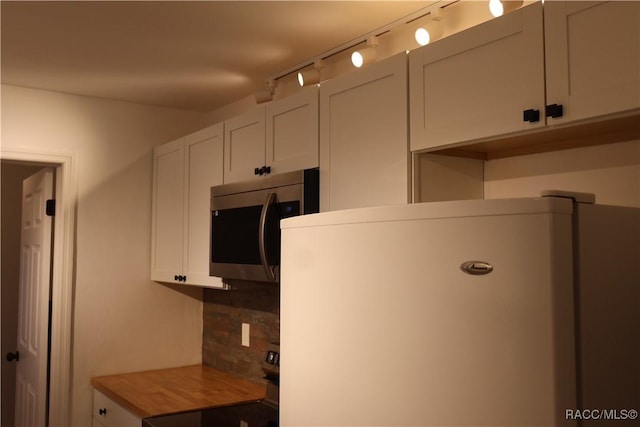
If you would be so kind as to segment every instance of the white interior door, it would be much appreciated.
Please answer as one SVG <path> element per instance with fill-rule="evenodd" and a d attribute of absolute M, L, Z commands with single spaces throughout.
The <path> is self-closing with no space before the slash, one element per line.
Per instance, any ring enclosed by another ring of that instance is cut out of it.
<path fill-rule="evenodd" d="M 20 286 L 18 328 L 18 348 L 19 356 L 16 379 L 16 427 L 35 427 L 45 426 L 46 412 L 48 347 L 48 323 L 51 265 L 51 245 L 52 217 L 46 215 L 46 200 L 53 198 L 53 170 L 44 169 L 23 181 L 21 235 Z"/>

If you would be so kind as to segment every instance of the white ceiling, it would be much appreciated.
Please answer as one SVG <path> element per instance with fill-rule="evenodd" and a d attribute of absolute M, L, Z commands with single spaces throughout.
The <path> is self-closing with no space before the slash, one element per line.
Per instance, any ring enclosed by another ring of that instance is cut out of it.
<path fill-rule="evenodd" d="M 147 104 L 200 111 L 210 111 L 243 98 L 264 87 L 266 79 L 325 52 L 430 5 L 433 1 L 112 1 L 73 1 L 65 2 L 1 1 L 1 83 Z"/>

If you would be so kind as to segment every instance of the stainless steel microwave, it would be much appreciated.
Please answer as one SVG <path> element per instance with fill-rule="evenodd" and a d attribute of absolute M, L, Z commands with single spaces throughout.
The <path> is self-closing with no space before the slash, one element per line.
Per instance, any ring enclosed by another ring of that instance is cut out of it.
<path fill-rule="evenodd" d="M 278 174 L 246 182 L 220 185 L 211 188 L 210 257 L 210 275 L 230 279 L 238 279 L 269 282 L 279 282 L 280 249 L 280 220 L 287 217 L 319 212 L 319 170 L 315 168 Z"/>

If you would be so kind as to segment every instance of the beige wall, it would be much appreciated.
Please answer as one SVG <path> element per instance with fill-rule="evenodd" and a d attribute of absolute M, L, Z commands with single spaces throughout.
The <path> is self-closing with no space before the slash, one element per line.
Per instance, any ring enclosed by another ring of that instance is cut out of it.
<path fill-rule="evenodd" d="M 157 108 L 2 85 L 2 148 L 49 153 L 73 154 L 77 158 L 78 178 L 78 198 L 76 224 L 76 266 L 74 296 L 72 409 L 72 426 L 89 426 L 91 422 L 91 395 L 90 378 L 97 375 L 200 363 L 202 336 L 202 291 L 196 288 L 188 295 L 149 280 L 152 165 L 152 147 L 184 135 L 205 125 L 202 114 L 175 110 Z"/>
<path fill-rule="evenodd" d="M 539 196 L 542 190 L 554 189 L 595 193 L 597 203 L 615 205 L 640 207 L 640 141 L 630 141 L 620 143 L 574 149 L 494 160 L 485 163 L 484 174 L 484 198 L 524 197 Z"/>
<path fill-rule="evenodd" d="M 416 156 L 416 202 L 423 202 L 468 199 L 484 199 L 525 197 L 537 197 L 545 190 L 561 190 L 594 193 L 598 204 L 640 207 L 640 140 L 585 147 L 485 161 L 424 153 Z"/>

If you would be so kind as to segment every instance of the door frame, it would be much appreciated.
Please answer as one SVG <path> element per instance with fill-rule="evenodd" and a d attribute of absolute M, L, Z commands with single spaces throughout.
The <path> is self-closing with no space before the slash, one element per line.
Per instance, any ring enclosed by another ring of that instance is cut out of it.
<path fill-rule="evenodd" d="M 0 147 L 0 159 L 54 167 L 55 173 L 56 218 L 53 229 L 52 272 L 51 278 L 52 284 L 51 296 L 53 303 L 51 322 L 49 404 L 49 427 L 65 427 L 70 425 L 71 400 L 72 356 L 72 334 L 73 296 L 75 269 L 75 221 L 77 202 L 77 160 L 75 154 L 65 153 L 47 153 L 36 151 L 28 151 L 20 148 Z"/>

